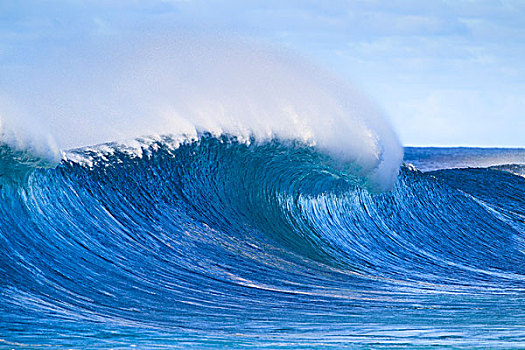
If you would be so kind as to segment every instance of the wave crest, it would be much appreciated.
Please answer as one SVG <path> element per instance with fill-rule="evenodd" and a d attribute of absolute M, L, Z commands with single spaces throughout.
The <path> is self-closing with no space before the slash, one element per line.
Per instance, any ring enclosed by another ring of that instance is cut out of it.
<path fill-rule="evenodd" d="M 74 48 L 55 48 L 57 53 L 64 49 L 62 60 L 43 56 L 21 67 L 14 79 L 5 78 L 0 88 L 0 95 L 16 108 L 0 112 L 15 120 L 25 120 L 35 116 L 50 130 L 60 146 L 65 149 L 122 140 L 128 140 L 145 135 L 188 135 L 195 138 L 201 133 L 208 132 L 216 136 L 227 134 L 244 139 L 254 138 L 260 141 L 276 139 L 297 141 L 314 146 L 331 157 L 350 164 L 359 164 L 363 176 L 369 176 L 378 190 L 390 188 L 395 180 L 402 156 L 402 149 L 396 136 L 378 108 L 349 85 L 292 55 L 258 45 L 230 40 L 204 38 L 156 37 L 146 36 L 87 44 Z M 22 81 L 19 76 L 27 76 L 30 81 Z"/>

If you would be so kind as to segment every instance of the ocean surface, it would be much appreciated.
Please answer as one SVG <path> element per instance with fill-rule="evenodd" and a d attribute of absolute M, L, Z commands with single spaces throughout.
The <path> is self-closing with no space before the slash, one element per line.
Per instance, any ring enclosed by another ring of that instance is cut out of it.
<path fill-rule="evenodd" d="M 427 348 L 525 348 L 525 149 L 439 148 L 405 148 L 404 160 L 391 190 L 379 190 L 356 162 L 341 163 L 307 143 L 275 139 L 264 142 L 203 134 L 198 139 L 179 142 L 167 136 L 141 142 L 134 149 L 115 143 L 66 151 L 57 166 L 5 144 L 0 149 L 0 349 L 62 349 L 267 348 L 271 349 L 340 348 L 364 349 Z"/>

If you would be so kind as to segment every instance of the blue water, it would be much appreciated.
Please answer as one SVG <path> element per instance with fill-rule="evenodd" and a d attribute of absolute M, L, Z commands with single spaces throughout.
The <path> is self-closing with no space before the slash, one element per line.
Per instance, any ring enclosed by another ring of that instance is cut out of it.
<path fill-rule="evenodd" d="M 95 148 L 72 150 L 56 168 L 42 169 L 5 147 L 0 150 L 2 170 L 0 174 L 0 349 L 68 348 L 83 349 L 246 348 L 423 348 L 439 346 L 475 348 L 525 348 L 525 150 L 408 148 L 393 191 L 376 193 L 351 165 L 343 167 L 311 147 L 296 142 L 240 143 L 233 138 L 204 136 L 200 140 L 174 147 L 169 137 L 145 147 L 142 157 L 115 146 L 106 146 L 103 153 Z"/>

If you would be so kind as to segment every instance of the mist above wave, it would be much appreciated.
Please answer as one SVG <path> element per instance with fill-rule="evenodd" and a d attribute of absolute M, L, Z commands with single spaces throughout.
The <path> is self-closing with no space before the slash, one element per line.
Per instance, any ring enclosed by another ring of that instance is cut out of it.
<path fill-rule="evenodd" d="M 262 142 L 276 138 L 299 140 L 341 161 L 356 164 L 360 175 L 369 177 L 379 190 L 390 187 L 394 180 L 402 157 L 402 149 L 396 136 L 381 113 L 368 99 L 344 82 L 290 54 L 257 44 L 217 37 L 162 35 L 132 35 L 92 40 L 66 48 L 55 44 L 47 51 L 22 63 L 0 78 L 0 118 L 14 125 L 9 132 L 11 143 L 20 143 L 19 130 L 30 130 L 25 134 L 51 135 L 61 149 L 65 149 L 150 135 L 171 134 L 194 138 L 202 131 L 215 135 L 228 134 L 247 139 L 252 138 Z M 32 142 L 41 145 L 31 147 L 52 150 L 49 138 L 40 136 L 43 141 Z M 56 154 L 51 150 L 47 157 L 56 159 Z"/>

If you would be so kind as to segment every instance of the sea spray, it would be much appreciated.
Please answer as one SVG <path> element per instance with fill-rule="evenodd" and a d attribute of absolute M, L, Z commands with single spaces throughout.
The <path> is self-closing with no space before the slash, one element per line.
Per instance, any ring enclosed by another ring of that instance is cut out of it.
<path fill-rule="evenodd" d="M 75 45 L 71 48 L 55 47 L 51 50 L 42 50 L 41 56 L 23 64 L 13 73 L 0 78 L 0 94 L 17 109 L 0 112 L 12 119 L 26 120 L 30 117 L 38 119 L 51 133 L 62 150 L 105 142 L 133 140 L 138 137 L 153 135 L 195 135 L 205 132 L 218 136 L 225 134 L 264 142 L 275 138 L 300 141 L 313 146 L 343 163 L 351 163 L 361 176 L 368 177 L 373 188 L 388 189 L 393 185 L 402 156 L 402 150 L 396 136 L 378 108 L 348 84 L 295 56 L 263 45 L 222 38 L 144 35 L 131 37 L 107 38 Z"/>

